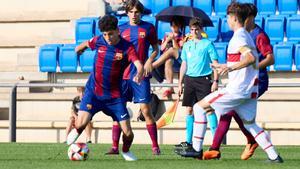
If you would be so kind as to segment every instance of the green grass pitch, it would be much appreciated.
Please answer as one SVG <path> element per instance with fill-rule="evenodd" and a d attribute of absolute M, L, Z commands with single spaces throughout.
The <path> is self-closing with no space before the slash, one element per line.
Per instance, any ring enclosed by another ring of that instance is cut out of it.
<path fill-rule="evenodd" d="M 143 169 L 164 169 L 168 168 L 173 169 L 185 169 L 190 168 L 194 169 L 198 168 L 205 169 L 231 169 L 235 168 L 240 169 L 278 169 L 276 168 L 293 169 L 300 168 L 300 146 L 277 146 L 277 149 L 285 161 L 283 164 L 272 164 L 266 163 L 266 155 L 259 147 L 256 151 L 254 156 L 247 161 L 240 160 L 240 154 L 243 148 L 242 146 L 223 146 L 222 151 L 222 158 L 218 160 L 203 161 L 187 158 L 180 157 L 173 152 L 173 145 L 161 145 L 162 155 L 158 156 L 153 156 L 151 153 L 151 145 L 133 145 L 131 151 L 138 157 L 138 161 L 132 162 L 128 162 L 124 161 L 121 155 L 113 156 L 105 156 L 104 153 L 109 149 L 109 145 L 105 144 L 89 144 L 90 152 L 89 157 L 87 161 L 79 162 L 70 161 L 67 156 L 67 146 L 64 144 L 51 144 L 29 143 L 0 143 L 0 169 L 11 169 L 15 168 L 26 169 L 104 169 L 130 169 L 134 168 Z"/>

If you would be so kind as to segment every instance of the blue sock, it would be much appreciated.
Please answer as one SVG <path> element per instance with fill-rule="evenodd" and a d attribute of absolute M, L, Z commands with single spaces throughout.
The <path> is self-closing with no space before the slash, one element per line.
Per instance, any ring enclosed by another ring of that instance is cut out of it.
<path fill-rule="evenodd" d="M 193 131 L 194 119 L 194 115 L 187 115 L 186 118 L 186 141 L 191 144 L 192 142 Z"/>
<path fill-rule="evenodd" d="M 218 120 L 216 115 L 213 111 L 213 113 L 207 115 L 208 121 L 210 128 L 211 131 L 213 136 L 214 136 L 217 128 L 218 122 Z"/>

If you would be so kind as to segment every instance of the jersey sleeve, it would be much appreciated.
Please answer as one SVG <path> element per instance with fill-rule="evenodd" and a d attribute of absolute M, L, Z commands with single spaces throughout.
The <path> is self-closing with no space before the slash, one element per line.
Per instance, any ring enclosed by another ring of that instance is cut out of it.
<path fill-rule="evenodd" d="M 186 63 L 187 59 L 187 48 L 188 44 L 186 42 L 183 46 L 182 53 L 181 51 L 181 56 L 180 56 L 183 62 L 184 60 Z"/>
<path fill-rule="evenodd" d="M 152 24 L 150 27 L 148 39 L 151 45 L 156 45 L 158 43 L 158 39 L 156 31 L 154 26 Z"/>
<path fill-rule="evenodd" d="M 95 50 L 96 46 L 96 41 L 97 43 L 98 36 L 96 36 L 92 38 L 88 41 L 88 45 L 90 49 L 91 47 L 91 50 Z"/>
<path fill-rule="evenodd" d="M 130 45 L 127 50 L 128 60 L 128 61 L 133 63 L 134 62 L 137 60 L 139 60 L 137 54 L 133 45 Z"/>
<path fill-rule="evenodd" d="M 256 45 L 259 51 L 262 55 L 266 57 L 268 54 L 272 54 L 273 52 L 272 46 L 271 46 L 269 38 L 263 33 L 260 33 L 257 37 L 256 41 Z"/>
<path fill-rule="evenodd" d="M 213 44 L 211 42 L 208 46 L 208 53 L 211 59 L 211 61 L 216 60 L 218 60 L 218 54 Z"/>

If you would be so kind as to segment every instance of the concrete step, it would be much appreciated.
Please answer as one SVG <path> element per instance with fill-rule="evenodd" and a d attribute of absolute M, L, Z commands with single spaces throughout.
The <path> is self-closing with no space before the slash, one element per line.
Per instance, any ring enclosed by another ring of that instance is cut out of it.
<path fill-rule="evenodd" d="M 69 20 L 65 21 L 57 22 L 31 22 L 9 23 L 0 23 L 0 35 L 1 39 L 0 46 L 5 47 L 32 47 L 50 43 L 74 43 L 74 25 L 71 24 Z M 56 31 L 60 32 L 59 36 L 53 36 Z"/>
<path fill-rule="evenodd" d="M 58 0 L 42 0 L 44 1 L 36 0 L 11 0 L 7 1 L 0 6 L 0 22 L 4 22 L 27 21 L 37 21 L 60 20 L 68 20 L 78 18 L 84 16 L 94 15 L 95 16 L 104 15 L 105 10 L 104 8 L 103 1 L 97 0 L 62 0 L 64 1 Z"/>
<path fill-rule="evenodd" d="M 34 48 L 0 48 L 0 72 L 9 72 L 17 70 L 19 65 L 18 62 L 20 55 L 26 55 L 35 53 L 36 49 Z M 30 61 L 32 61 L 31 59 Z M 35 62 L 37 62 L 36 60 Z"/>
<path fill-rule="evenodd" d="M 1 83 L 8 83 L 13 81 L 17 81 L 21 79 L 28 81 L 47 81 L 48 79 L 48 73 L 46 72 L 0 72 L 0 75 Z"/>

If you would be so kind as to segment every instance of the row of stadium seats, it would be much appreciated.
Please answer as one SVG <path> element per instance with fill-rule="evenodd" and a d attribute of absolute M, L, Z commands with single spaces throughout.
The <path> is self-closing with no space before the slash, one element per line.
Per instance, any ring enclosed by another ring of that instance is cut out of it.
<path fill-rule="evenodd" d="M 255 20 L 258 25 L 263 28 L 269 36 L 272 44 L 285 41 L 296 43 L 300 43 L 300 15 L 286 17 L 281 15 L 268 16 L 270 17 L 257 16 Z M 97 22 L 99 18 L 89 17 L 84 17 L 76 20 L 75 33 L 76 31 L 75 38 L 77 44 L 89 39 L 96 35 L 100 34 Z M 211 20 L 213 21 L 214 27 L 209 27 L 205 28 L 210 40 L 216 42 L 228 42 L 233 34 L 229 29 L 227 22 L 227 18 L 221 18 L 217 16 L 211 16 Z M 146 15 L 142 19 L 146 21 L 150 22 L 156 25 L 159 39 L 161 39 L 164 37 L 165 33 L 170 31 L 170 24 L 168 23 L 159 21 L 156 23 L 155 17 Z M 128 21 L 128 17 L 120 17 L 119 20 L 119 24 L 122 24 Z M 185 32 L 187 33 L 189 31 L 187 26 Z M 284 33 L 286 33 L 286 41 L 284 38 Z"/>
<path fill-rule="evenodd" d="M 39 56 L 39 66 L 41 72 L 78 72 L 76 71 L 88 72 L 92 71 L 94 61 L 95 51 L 86 50 L 79 58 L 75 52 L 75 44 L 67 44 L 63 45 L 59 44 L 47 44 L 40 47 Z M 297 70 L 300 71 L 300 44 L 295 45 L 291 43 L 278 43 L 280 44 L 275 44 L 273 48 L 274 52 L 275 62 L 274 66 L 274 70 L 279 71 L 293 71 L 293 64 Z M 227 43 L 215 43 L 216 49 L 219 55 L 219 63 L 226 63 Z M 59 70 L 57 69 L 59 66 Z"/>
<path fill-rule="evenodd" d="M 214 11 L 216 15 L 226 15 L 226 11 L 228 4 L 230 4 L 231 0 L 140 0 L 146 8 L 150 9 L 151 10 L 153 15 L 155 15 L 161 11 L 163 9 L 170 6 L 175 6 L 180 5 L 191 6 L 199 8 L 203 10 L 209 15 L 211 15 L 213 11 Z M 299 0 L 236 0 L 239 2 L 246 3 L 244 2 L 253 3 L 257 5 L 259 15 L 272 15 L 276 14 L 276 9 L 278 9 L 279 14 L 290 15 L 297 14 L 299 4 Z"/>

